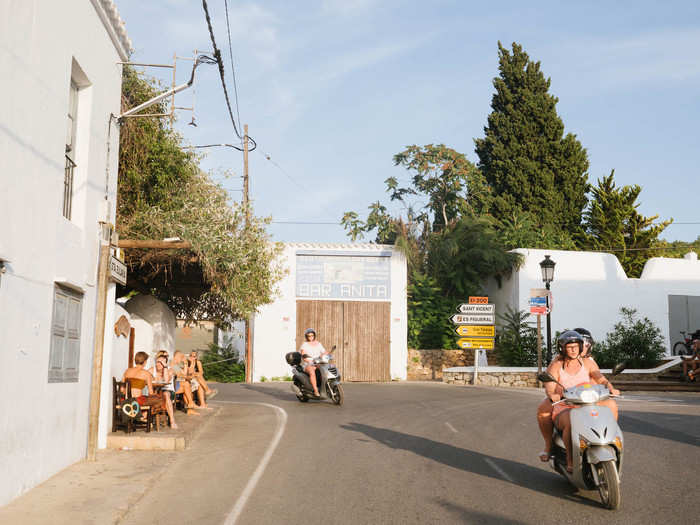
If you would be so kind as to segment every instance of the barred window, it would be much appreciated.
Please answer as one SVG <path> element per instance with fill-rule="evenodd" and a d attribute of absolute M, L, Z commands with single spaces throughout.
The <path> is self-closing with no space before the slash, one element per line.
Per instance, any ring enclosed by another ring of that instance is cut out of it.
<path fill-rule="evenodd" d="M 75 160 L 75 147 L 76 129 L 78 106 L 78 85 L 71 79 L 69 94 L 69 105 L 67 115 L 67 129 L 65 149 L 65 164 L 64 181 L 63 204 L 63 216 L 70 220 L 72 212 L 73 184 L 73 179 L 74 169 L 76 165 Z"/>
<path fill-rule="evenodd" d="M 77 382 L 79 378 L 80 332 L 83 295 L 57 285 L 54 291 L 53 314 L 51 332 L 51 341 L 49 361 L 48 383 L 63 382 Z"/>

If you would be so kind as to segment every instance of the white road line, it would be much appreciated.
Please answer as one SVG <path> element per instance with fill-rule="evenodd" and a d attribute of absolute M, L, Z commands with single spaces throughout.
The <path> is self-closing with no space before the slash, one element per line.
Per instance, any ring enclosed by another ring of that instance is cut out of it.
<path fill-rule="evenodd" d="M 485 462 L 490 466 L 503 478 L 507 481 L 513 483 L 513 479 L 507 474 L 490 459 L 488 458 L 484 458 Z"/>
<path fill-rule="evenodd" d="M 458 433 L 458 430 L 453 427 L 454 426 L 449 423 L 450 422 L 446 422 L 445 424 L 452 432 L 457 433 Z"/>
<path fill-rule="evenodd" d="M 262 476 L 284 433 L 288 416 L 285 410 L 275 405 L 266 403 L 252 402 L 243 402 L 219 401 L 219 403 L 266 406 L 275 410 L 277 414 L 277 428 L 275 434 L 264 455 L 229 514 L 224 521 L 224 525 L 234 525 L 240 516 L 248 500 L 254 491 L 259 480 Z"/>

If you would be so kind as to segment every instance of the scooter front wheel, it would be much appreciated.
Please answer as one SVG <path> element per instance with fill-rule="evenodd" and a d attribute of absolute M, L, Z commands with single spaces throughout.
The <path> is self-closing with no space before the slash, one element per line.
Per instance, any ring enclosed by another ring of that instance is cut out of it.
<path fill-rule="evenodd" d="M 620 482 L 616 464 L 614 460 L 610 460 L 596 464 L 597 473 L 599 482 L 598 489 L 602 504 L 608 509 L 614 510 L 619 508 L 621 501 Z"/>
<path fill-rule="evenodd" d="M 344 396 L 343 390 L 341 385 L 337 383 L 330 383 L 330 381 L 327 385 L 328 394 L 333 403 L 339 406 L 343 404 Z"/>

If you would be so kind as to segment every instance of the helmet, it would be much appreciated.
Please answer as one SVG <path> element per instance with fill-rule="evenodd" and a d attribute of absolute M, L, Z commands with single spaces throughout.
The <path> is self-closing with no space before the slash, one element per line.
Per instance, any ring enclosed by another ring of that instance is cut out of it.
<path fill-rule="evenodd" d="M 316 335 L 316 331 L 312 328 L 307 328 L 304 332 L 304 337 L 306 338 L 307 335 L 311 333 L 313 333 L 315 337 Z"/>
<path fill-rule="evenodd" d="M 586 341 L 591 347 L 593 346 L 595 342 L 590 331 L 584 328 L 575 328 L 574 331 L 578 332 L 582 337 L 585 343 Z"/>
<path fill-rule="evenodd" d="M 579 347 L 579 354 L 581 354 L 583 350 L 583 343 L 584 339 L 579 332 L 572 330 L 567 330 L 560 334 L 557 340 L 557 349 L 559 353 L 562 357 L 566 357 L 565 348 L 567 344 L 572 343 L 577 343 Z"/>

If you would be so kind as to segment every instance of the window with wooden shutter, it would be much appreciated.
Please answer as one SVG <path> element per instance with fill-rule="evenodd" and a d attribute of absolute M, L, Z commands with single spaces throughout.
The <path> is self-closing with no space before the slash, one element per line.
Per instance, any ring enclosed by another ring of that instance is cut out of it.
<path fill-rule="evenodd" d="M 54 290 L 54 296 L 48 378 L 48 382 L 77 382 L 79 378 L 80 331 L 83 295 L 58 286 Z"/>

